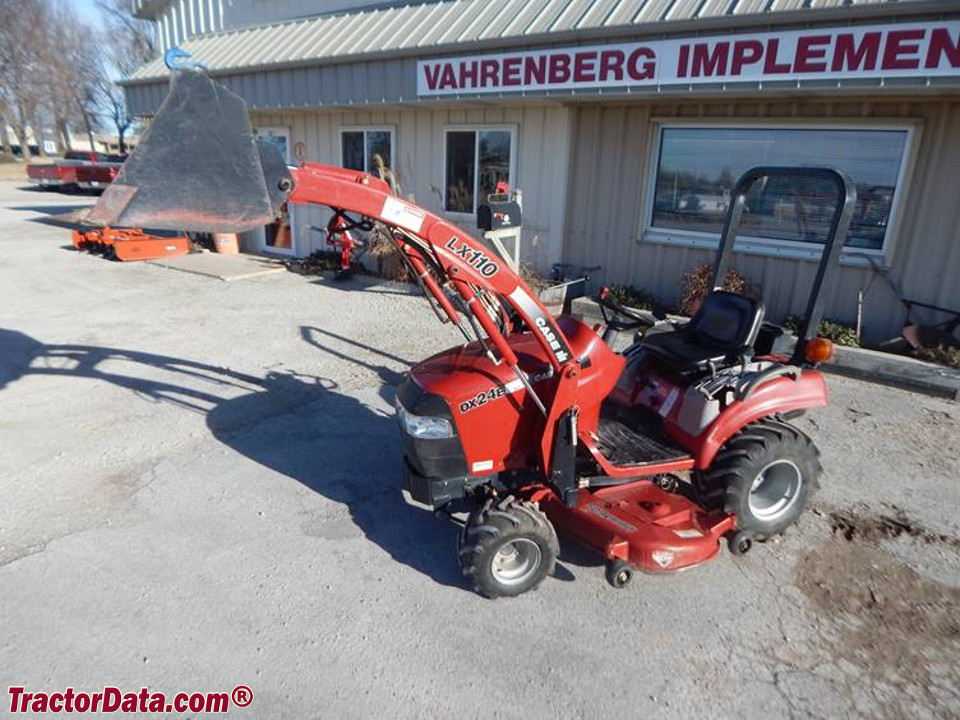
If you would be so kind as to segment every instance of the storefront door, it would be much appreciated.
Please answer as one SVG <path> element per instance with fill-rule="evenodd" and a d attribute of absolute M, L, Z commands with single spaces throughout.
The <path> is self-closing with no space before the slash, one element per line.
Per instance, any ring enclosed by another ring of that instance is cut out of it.
<path fill-rule="evenodd" d="M 296 234 L 294 228 L 294 215 L 286 205 L 278 222 L 265 226 L 261 229 L 253 231 L 254 245 L 260 252 L 295 255 L 296 247 Z M 284 126 L 258 126 L 254 130 L 258 138 L 272 143 L 277 146 L 287 163 L 291 163 L 291 144 L 289 128 Z"/>

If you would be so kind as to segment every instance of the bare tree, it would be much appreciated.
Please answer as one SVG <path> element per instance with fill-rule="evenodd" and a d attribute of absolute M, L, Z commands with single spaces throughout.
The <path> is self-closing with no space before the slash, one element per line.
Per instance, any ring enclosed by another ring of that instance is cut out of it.
<path fill-rule="evenodd" d="M 156 56 L 155 28 L 151 22 L 134 17 L 131 12 L 131 3 L 126 0 L 98 0 L 97 5 L 105 19 L 105 39 L 103 47 L 107 64 L 113 68 L 117 76 L 122 79 L 128 78 L 139 67 Z M 125 134 L 132 124 L 132 120 L 127 109 L 123 90 L 105 74 L 99 88 L 102 105 L 117 131 L 120 153 L 126 153 Z"/>
<path fill-rule="evenodd" d="M 156 37 L 156 28 L 152 22 L 135 17 L 131 11 L 132 4 L 127 0 L 97 0 L 97 5 L 105 19 L 105 28 L 109 42 L 107 49 L 112 63 L 121 78 L 127 78 L 141 65 L 154 58 L 157 52 Z"/>
<path fill-rule="evenodd" d="M 106 113 L 116 129 L 118 141 L 118 149 L 120 154 L 126 154 L 127 150 L 125 135 L 133 123 L 128 113 L 122 88 L 109 78 L 105 76 L 97 87 Z"/>
<path fill-rule="evenodd" d="M 98 89 L 105 71 L 103 67 L 97 32 L 83 21 L 69 5 L 61 3 L 50 3 L 50 19 L 44 31 L 45 55 L 45 86 L 44 105 L 68 148 L 70 136 L 69 126 L 75 122 L 84 126 L 91 148 L 96 149 L 94 132 L 96 128 L 99 98 Z"/>
<path fill-rule="evenodd" d="M 29 159 L 27 128 L 31 126 L 42 154 L 43 146 L 41 132 L 38 125 L 38 112 L 42 96 L 43 35 L 48 7 L 40 0 L 0 0 L 0 62 L 0 90 L 9 113 L 9 120 L 21 148 L 22 158 Z"/>
<path fill-rule="evenodd" d="M 3 94 L 2 90 L 0 90 L 0 142 L 2 142 L 2 149 L 4 158 L 9 160 L 13 158 L 13 152 L 8 133 L 8 119 L 9 109 L 6 104 L 6 99 Z"/>

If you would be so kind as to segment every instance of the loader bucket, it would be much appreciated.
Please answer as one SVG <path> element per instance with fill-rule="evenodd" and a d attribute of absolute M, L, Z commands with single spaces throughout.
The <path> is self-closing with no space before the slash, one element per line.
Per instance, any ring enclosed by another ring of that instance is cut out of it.
<path fill-rule="evenodd" d="M 192 70 L 174 71 L 169 91 L 137 147 L 85 219 L 86 224 L 202 232 L 242 232 L 274 222 L 287 193 L 292 186 L 291 176 L 279 151 L 274 145 L 255 140 L 244 99 L 200 72 Z"/>

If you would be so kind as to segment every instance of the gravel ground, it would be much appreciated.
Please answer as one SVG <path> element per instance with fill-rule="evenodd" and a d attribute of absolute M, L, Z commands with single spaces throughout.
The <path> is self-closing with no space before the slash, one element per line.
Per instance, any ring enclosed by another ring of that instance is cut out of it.
<path fill-rule="evenodd" d="M 825 474 L 813 507 L 787 535 L 738 560 L 726 553 L 711 565 L 672 576 L 641 576 L 623 593 L 606 586 L 601 563 L 567 544 L 556 577 L 518 600 L 486 601 L 466 590 L 458 577 L 452 526 L 405 502 L 399 490 L 399 443 L 391 405 L 395 387 L 407 365 L 458 341 L 406 287 L 357 279 L 343 285 L 287 273 L 228 283 L 140 264 L 120 264 L 66 250 L 67 231 L 36 221 L 50 209 L 68 210 L 91 199 L 25 191 L 0 183 L 0 547 L 0 687 L 23 685 L 29 691 L 98 690 L 109 684 L 127 691 L 226 691 L 247 684 L 255 699 L 235 717 L 294 718 L 588 718 L 957 717 L 960 712 L 960 521 L 960 405 L 840 378 L 830 378 L 833 404 L 798 421 L 822 449 Z"/>

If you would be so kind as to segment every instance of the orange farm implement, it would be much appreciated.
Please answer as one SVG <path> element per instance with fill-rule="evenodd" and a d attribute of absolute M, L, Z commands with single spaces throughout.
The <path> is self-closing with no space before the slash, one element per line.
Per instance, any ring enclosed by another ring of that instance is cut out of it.
<path fill-rule="evenodd" d="M 177 236 L 163 237 L 144 233 L 140 228 L 115 229 L 108 227 L 86 230 L 74 229 L 72 235 L 73 245 L 79 250 L 101 254 L 108 258 L 124 262 L 129 261 L 148 260 L 187 254 L 190 250 L 190 240 L 185 236 Z"/>

